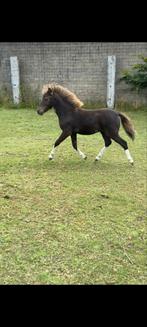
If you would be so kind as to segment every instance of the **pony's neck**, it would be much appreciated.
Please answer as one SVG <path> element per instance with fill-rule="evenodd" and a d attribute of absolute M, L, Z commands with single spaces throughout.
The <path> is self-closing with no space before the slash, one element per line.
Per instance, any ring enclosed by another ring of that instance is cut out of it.
<path fill-rule="evenodd" d="M 66 115 L 68 115 L 71 111 L 72 113 L 73 109 L 72 104 L 70 107 L 70 104 L 65 101 L 60 97 L 57 95 L 55 100 L 54 103 L 54 107 L 55 111 L 59 118 L 61 118 Z"/>

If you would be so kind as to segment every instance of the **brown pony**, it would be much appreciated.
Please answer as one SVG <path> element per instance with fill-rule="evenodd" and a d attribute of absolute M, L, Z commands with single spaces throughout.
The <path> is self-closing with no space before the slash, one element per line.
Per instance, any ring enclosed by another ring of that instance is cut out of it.
<path fill-rule="evenodd" d="M 81 108 L 83 106 L 83 102 L 81 102 L 75 94 L 59 84 L 52 83 L 43 86 L 42 93 L 42 100 L 40 105 L 37 111 L 37 113 L 41 115 L 53 107 L 59 119 L 59 124 L 62 131 L 61 135 L 59 137 L 55 142 L 51 152 L 50 151 L 49 158 L 50 160 L 54 158 L 55 148 L 69 136 L 70 136 L 73 147 L 79 154 L 83 159 L 86 159 L 86 155 L 78 149 L 77 144 L 77 134 L 89 135 L 95 133 L 100 132 L 104 140 L 105 145 L 98 154 L 95 159 L 96 161 L 100 159 L 104 153 L 106 149 L 113 142 L 110 140 L 113 140 L 122 146 L 128 159 L 131 164 L 133 164 L 133 160 L 128 149 L 127 142 L 123 139 L 118 134 L 121 122 L 126 132 L 133 141 L 135 136 L 135 131 L 132 123 L 129 118 L 125 115 L 119 112 L 110 109 L 106 109 L 88 110 Z"/>

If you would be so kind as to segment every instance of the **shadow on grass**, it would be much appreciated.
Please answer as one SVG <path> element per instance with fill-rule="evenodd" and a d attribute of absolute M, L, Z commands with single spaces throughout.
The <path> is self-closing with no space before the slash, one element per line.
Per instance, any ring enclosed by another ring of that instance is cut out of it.
<path fill-rule="evenodd" d="M 43 161 L 41 160 L 34 164 L 32 168 L 42 170 L 46 170 L 58 172 L 57 171 L 65 172 L 76 171 L 78 170 L 79 172 L 82 171 L 101 171 L 106 172 L 106 175 L 109 171 L 113 172 L 112 171 L 118 170 L 124 174 L 124 170 L 127 171 L 132 171 L 135 169 L 135 165 L 131 166 L 128 162 L 115 162 L 101 161 L 97 162 L 93 160 L 80 160 L 79 158 L 79 161 L 75 159 L 71 160 L 66 159 L 66 160 L 59 158 L 60 159 L 55 159 L 51 161 L 47 160 Z M 29 168 L 29 163 L 28 166 Z"/>
<path fill-rule="evenodd" d="M 1 157 L 3 160 L 3 164 L 1 164 L 0 170 L 5 172 L 6 170 L 12 173 L 12 170 L 15 174 L 17 172 L 21 173 L 29 171 L 34 171 L 38 174 L 44 171 L 49 172 L 54 172 L 58 175 L 60 171 L 61 174 L 73 172 L 78 173 L 85 172 L 95 172 L 100 173 L 102 172 L 109 176 L 111 173 L 115 174 L 115 173 L 124 175 L 126 171 L 127 172 L 131 172 L 135 171 L 136 163 L 133 167 L 127 161 L 113 161 L 113 157 L 111 161 L 106 158 L 99 161 L 95 161 L 94 158 L 89 156 L 85 161 L 77 157 L 72 157 L 68 158 L 63 156 L 58 156 L 54 159 L 50 161 L 46 155 L 42 154 L 31 157 L 28 153 L 11 153 L 7 152 L 2 154 Z"/>

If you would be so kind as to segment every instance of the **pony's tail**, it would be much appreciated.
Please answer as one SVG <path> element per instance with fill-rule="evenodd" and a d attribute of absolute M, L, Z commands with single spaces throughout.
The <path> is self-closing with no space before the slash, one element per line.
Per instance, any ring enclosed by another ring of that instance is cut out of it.
<path fill-rule="evenodd" d="M 133 125 L 130 119 L 124 114 L 118 112 L 119 116 L 120 116 L 123 127 L 130 138 L 133 140 L 135 139 L 135 130 Z"/>

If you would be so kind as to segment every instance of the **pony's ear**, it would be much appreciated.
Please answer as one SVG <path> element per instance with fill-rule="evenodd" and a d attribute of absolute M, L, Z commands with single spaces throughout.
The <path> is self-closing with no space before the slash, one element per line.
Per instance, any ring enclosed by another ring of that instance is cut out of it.
<path fill-rule="evenodd" d="M 49 95 L 53 95 L 53 89 L 50 87 L 48 87 L 48 93 Z"/>

